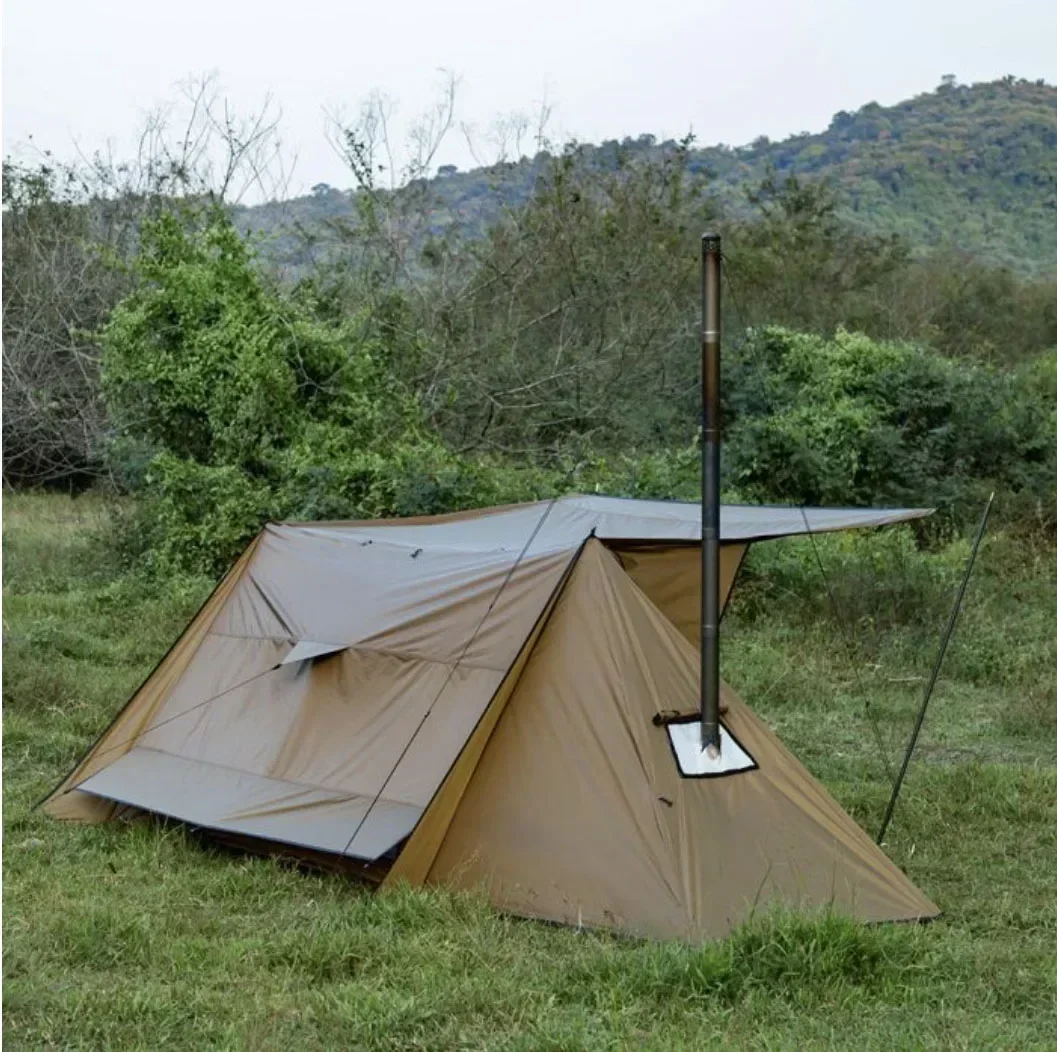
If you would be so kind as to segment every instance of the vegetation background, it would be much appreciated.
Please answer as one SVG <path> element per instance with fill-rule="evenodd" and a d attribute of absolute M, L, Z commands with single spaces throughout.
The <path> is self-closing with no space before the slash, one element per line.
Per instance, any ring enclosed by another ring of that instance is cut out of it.
<path fill-rule="evenodd" d="M 234 119 L 207 81 L 197 87 L 187 128 L 152 122 L 135 164 L 5 161 L 3 231 L 4 646 L 5 1036 L 18 1047 L 502 1047 L 1054 1047 L 1057 1043 L 1057 675 L 1057 88 L 1008 78 L 837 115 L 826 133 L 737 149 L 639 139 L 593 146 L 547 144 L 541 122 L 514 122 L 494 164 L 477 172 L 432 171 L 435 146 L 455 124 L 454 88 L 423 121 L 394 173 L 379 100 L 331 134 L 348 161 L 353 188 L 240 207 L 241 189 L 266 187 L 279 144 L 268 113 Z M 693 499 L 698 496 L 698 261 L 700 232 L 711 225 L 725 235 L 725 497 L 788 503 L 938 505 L 938 514 L 911 530 L 755 546 L 724 629 L 725 673 L 867 829 L 876 827 L 983 499 L 996 490 L 996 516 L 887 849 L 946 913 L 929 928 L 865 928 L 830 917 L 760 917 L 729 941 L 703 947 L 661 946 L 498 918 L 476 899 L 417 892 L 376 901 L 349 884 L 219 852 L 177 828 L 61 827 L 32 810 L 172 641 L 221 571 L 266 519 L 422 514 L 577 491 Z"/>

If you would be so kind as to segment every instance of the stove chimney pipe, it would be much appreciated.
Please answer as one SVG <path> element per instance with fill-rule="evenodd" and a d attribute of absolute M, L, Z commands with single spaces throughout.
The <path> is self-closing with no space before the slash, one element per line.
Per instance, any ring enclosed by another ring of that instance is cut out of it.
<path fill-rule="evenodd" d="M 707 234 L 702 237 L 702 391 L 701 606 L 701 748 L 715 759 L 720 752 L 719 700 L 720 534 L 720 320 L 721 241 L 719 235 Z"/>

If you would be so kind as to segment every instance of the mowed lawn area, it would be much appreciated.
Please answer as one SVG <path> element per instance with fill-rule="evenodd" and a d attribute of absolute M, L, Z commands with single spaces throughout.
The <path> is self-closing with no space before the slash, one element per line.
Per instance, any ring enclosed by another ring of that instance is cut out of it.
<path fill-rule="evenodd" d="M 885 849 L 945 912 L 933 925 L 862 926 L 831 916 L 762 915 L 727 940 L 700 946 L 655 943 L 554 927 L 495 914 L 479 897 L 405 891 L 373 898 L 352 882 L 217 849 L 178 826 L 153 824 L 63 825 L 33 809 L 104 727 L 180 631 L 209 590 L 210 581 L 153 581 L 130 572 L 102 540 L 107 511 L 98 498 L 16 495 L 4 501 L 3 832 L 4 1039 L 9 1049 L 553 1049 L 1057 1048 L 1057 554 L 1040 541 L 994 533 L 988 540 Z M 890 785 L 885 766 L 899 761 L 968 547 L 963 540 L 923 555 L 904 528 L 861 537 L 819 538 L 818 546 L 841 617 L 836 618 L 807 542 L 781 542 L 755 548 L 724 626 L 724 674 L 868 830 L 876 831 Z"/>

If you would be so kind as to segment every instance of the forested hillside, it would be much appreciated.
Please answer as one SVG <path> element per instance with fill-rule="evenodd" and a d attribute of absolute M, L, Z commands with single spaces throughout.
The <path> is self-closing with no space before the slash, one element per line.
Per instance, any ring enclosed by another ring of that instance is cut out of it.
<path fill-rule="evenodd" d="M 958 85 L 949 77 L 938 89 L 886 108 L 871 102 L 856 110 L 838 112 L 824 132 L 799 134 L 777 143 L 762 137 L 743 147 L 717 146 L 690 148 L 689 168 L 706 179 L 722 210 L 741 217 L 753 213 L 746 192 L 773 172 L 832 183 L 841 215 L 861 231 L 899 235 L 916 247 L 945 245 L 1025 274 L 1042 274 L 1057 269 L 1057 86 L 1009 78 L 989 83 Z M 454 230 L 477 237 L 506 209 L 524 204 L 551 157 L 545 153 L 518 161 L 461 173 L 448 167 L 434 180 L 432 234 Z M 244 210 L 239 225 L 269 238 L 271 250 L 288 265 L 303 262 L 304 242 L 288 235 L 292 226 L 323 233 L 327 223 L 354 218 L 354 204 L 349 191 L 320 184 L 309 197 Z M 580 147 L 584 158 L 608 172 L 627 162 L 676 151 L 677 144 L 644 136 Z M 707 139 L 708 128 L 699 129 L 699 139 Z"/>

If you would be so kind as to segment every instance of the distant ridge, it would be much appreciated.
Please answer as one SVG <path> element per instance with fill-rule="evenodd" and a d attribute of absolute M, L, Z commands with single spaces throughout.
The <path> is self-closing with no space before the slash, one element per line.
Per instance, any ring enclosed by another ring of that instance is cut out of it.
<path fill-rule="evenodd" d="M 742 212 L 748 208 L 743 190 L 760 181 L 771 166 L 778 174 L 829 180 L 837 192 L 844 218 L 867 231 L 898 234 L 917 247 L 951 245 L 976 257 L 1034 275 L 1057 271 L 1057 87 L 1041 81 L 1033 82 L 1013 78 L 962 86 L 947 76 L 936 90 L 887 107 L 872 103 L 836 114 L 825 132 L 795 135 L 776 143 L 762 137 L 745 147 L 715 146 L 692 150 L 691 168 L 711 174 L 714 190 L 729 211 Z M 545 155 L 515 163 L 461 172 L 446 168 L 433 182 L 437 204 L 435 227 L 442 230 L 455 222 L 471 236 L 481 231 L 502 209 L 524 201 Z M 277 255 L 296 265 L 297 243 L 281 229 L 292 221 L 305 230 L 320 229 L 328 219 L 353 215 L 350 193 L 321 185 L 310 195 L 284 202 L 239 210 L 243 227 L 274 238 Z M 659 143 L 650 135 L 588 147 L 589 156 L 600 165 L 611 163 L 618 146 L 635 153 L 674 149 L 675 142 Z"/>

